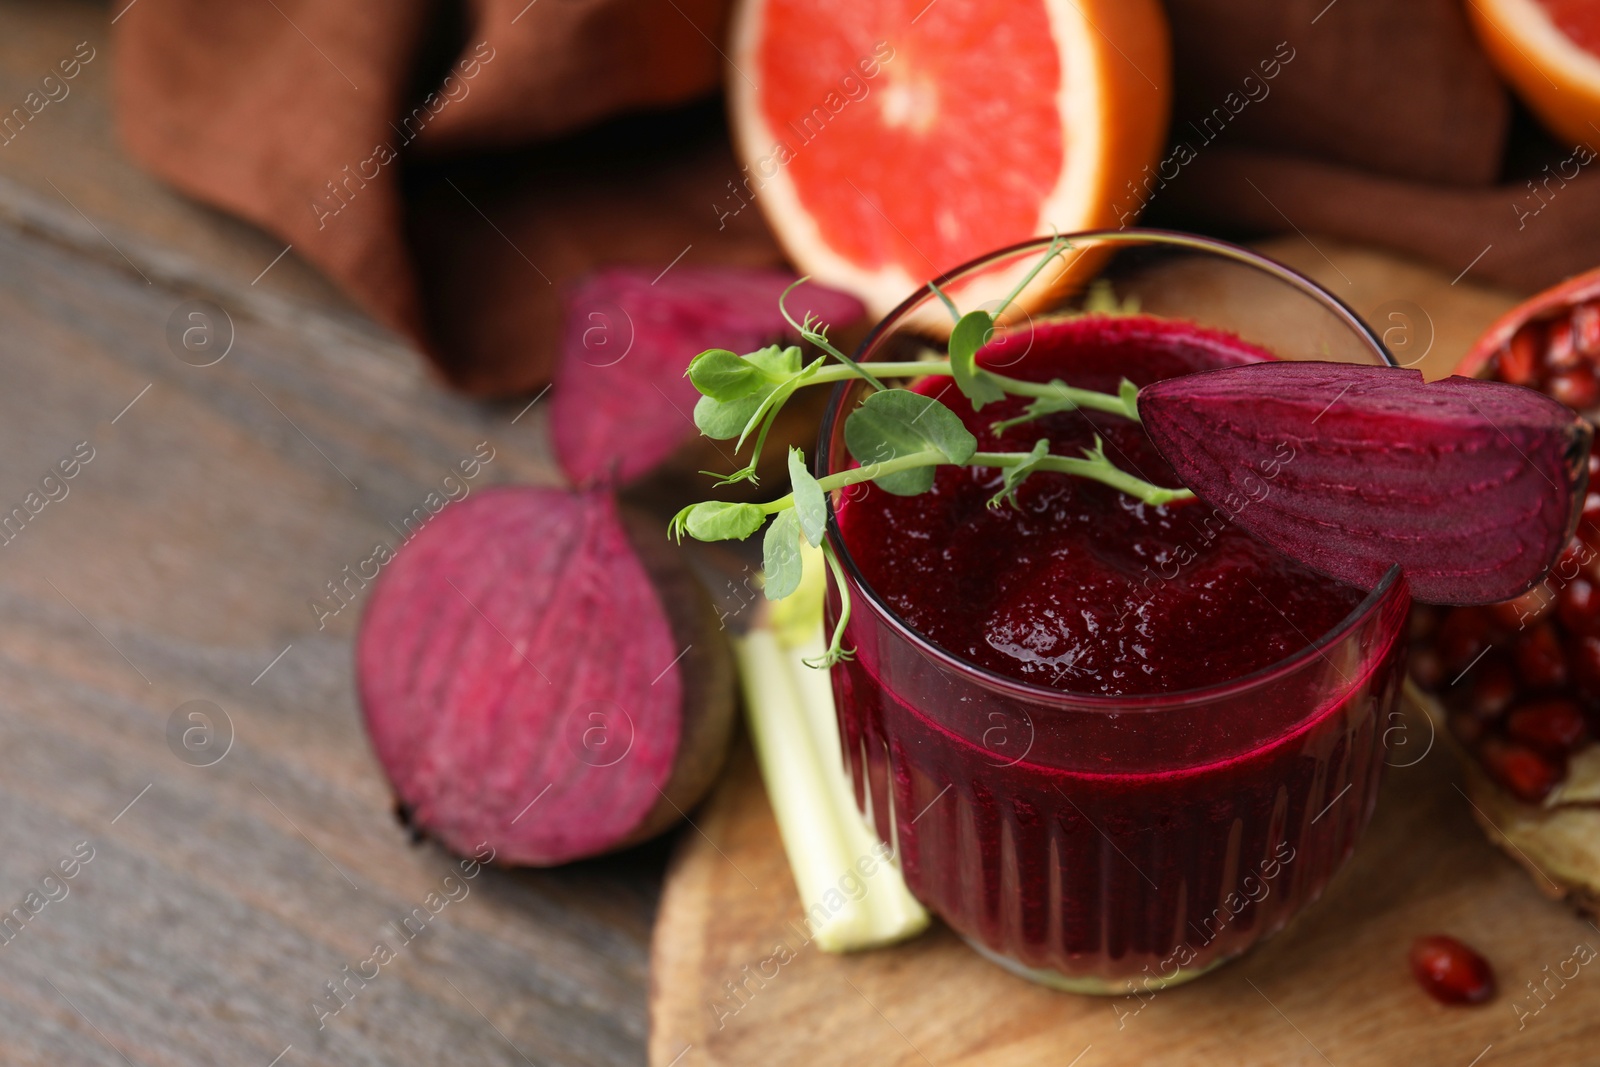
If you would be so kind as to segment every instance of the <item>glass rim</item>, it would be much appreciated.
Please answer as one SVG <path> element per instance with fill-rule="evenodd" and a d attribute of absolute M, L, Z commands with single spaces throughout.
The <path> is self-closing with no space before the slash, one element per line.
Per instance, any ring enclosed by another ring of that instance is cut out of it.
<path fill-rule="evenodd" d="M 1397 593 L 1407 591 L 1399 565 L 1392 566 L 1376 586 L 1339 622 L 1300 650 L 1248 674 L 1212 685 L 1163 692 L 1108 695 L 1067 691 L 1004 675 L 944 648 L 910 625 L 875 591 L 860 570 L 839 530 L 832 492 L 827 497 L 827 537 L 856 595 L 862 596 L 878 616 L 924 654 L 1009 696 L 1066 710 L 1101 710 L 1109 712 L 1158 711 L 1237 696 L 1289 675 L 1339 640 Z M 1178 231 L 1131 228 L 1058 235 L 1067 240 L 1088 240 L 1161 245 L 1219 255 L 1254 268 L 1287 283 L 1324 306 L 1366 343 L 1382 365 L 1400 366 L 1373 330 L 1340 299 L 1301 273 L 1273 259 L 1231 243 Z M 856 378 L 835 384 L 822 420 L 812 473 L 819 478 L 827 474 L 834 426 L 848 394 L 861 383 Z M 1058 237 L 1038 237 L 998 249 L 941 274 L 931 283 L 944 289 L 950 282 L 993 263 L 1031 249 L 1042 250 Z M 857 347 L 853 356 L 860 361 L 883 335 L 934 294 L 926 287 L 917 289 L 878 322 Z"/>

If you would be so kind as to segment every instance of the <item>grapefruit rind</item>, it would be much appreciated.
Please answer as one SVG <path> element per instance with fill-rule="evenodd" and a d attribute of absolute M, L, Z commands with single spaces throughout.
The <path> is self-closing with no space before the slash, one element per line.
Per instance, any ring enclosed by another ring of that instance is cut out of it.
<path fill-rule="evenodd" d="M 1600 59 L 1575 43 L 1560 30 L 1545 9 L 1534 0 L 1468 0 L 1467 11 L 1481 46 L 1502 76 L 1550 131 L 1570 144 L 1595 143 L 1600 131 Z"/>
<path fill-rule="evenodd" d="M 1454 374 L 1475 378 L 1486 374 L 1489 361 L 1510 342 L 1512 337 L 1523 324 L 1569 308 L 1573 305 L 1600 298 L 1600 267 L 1573 277 L 1515 306 L 1491 324 L 1456 368 Z"/>

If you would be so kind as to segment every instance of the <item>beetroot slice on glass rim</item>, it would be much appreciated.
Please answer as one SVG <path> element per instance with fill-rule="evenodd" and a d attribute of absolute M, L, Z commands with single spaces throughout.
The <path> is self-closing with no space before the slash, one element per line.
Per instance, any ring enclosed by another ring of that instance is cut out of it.
<path fill-rule="evenodd" d="M 712 783 L 726 750 L 733 715 L 731 655 L 716 630 L 714 611 L 685 564 L 646 519 L 635 530 L 610 493 L 502 487 L 483 491 L 435 516 L 387 565 L 364 612 L 356 650 L 361 705 L 374 749 L 394 788 L 400 815 L 416 830 L 464 856 L 489 845 L 500 864 L 544 866 L 593 856 L 646 839 L 680 819 Z"/>
<path fill-rule="evenodd" d="M 1362 588 L 1374 589 L 1392 564 L 1400 565 L 1418 601 L 1442 604 L 1489 604 L 1519 595 L 1541 579 L 1572 534 L 1583 498 L 1592 428 L 1567 408 L 1535 390 L 1458 377 L 1426 384 L 1417 370 L 1337 363 L 1284 361 L 1225 368 L 1161 381 L 1141 390 L 1138 409 L 1150 438 L 1189 488 L 1222 516 L 1299 561 Z"/>

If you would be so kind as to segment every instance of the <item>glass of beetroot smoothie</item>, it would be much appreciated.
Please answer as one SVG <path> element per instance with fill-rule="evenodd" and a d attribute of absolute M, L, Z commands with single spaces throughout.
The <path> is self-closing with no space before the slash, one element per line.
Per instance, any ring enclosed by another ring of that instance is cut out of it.
<path fill-rule="evenodd" d="M 1400 693 L 1409 592 L 1396 570 L 1370 593 L 1319 575 L 1250 537 L 1231 520 L 1245 507 L 1271 507 L 1273 463 L 1249 494 L 1219 509 L 1194 501 L 1150 507 L 1088 479 L 1037 473 L 1022 484 L 1015 506 L 986 506 L 1002 483 L 997 469 L 941 467 L 932 492 L 898 498 L 868 483 L 834 493 L 828 534 L 852 596 L 846 643 L 856 655 L 831 669 L 846 760 L 861 807 L 896 851 L 911 890 L 981 953 L 1017 973 L 1071 991 L 1124 995 L 1187 980 L 1245 951 L 1319 896 L 1371 817 L 1384 759 L 1383 735 Z M 1013 377 L 1110 391 L 1208 367 L 1277 358 L 1385 362 L 1384 347 L 1346 307 L 1299 274 L 1240 248 L 1173 233 L 1124 231 L 1074 236 L 1066 264 L 1040 275 L 1058 292 L 1028 313 L 1007 313 L 978 362 Z M 996 431 L 992 424 L 1020 414 L 1020 397 L 973 409 L 945 376 L 910 383 L 958 412 L 985 451 L 1027 450 L 1045 436 L 1056 454 L 1075 454 L 1099 437 L 1116 464 L 1162 486 L 1179 484 L 1135 421 L 1096 412 L 1064 411 Z M 944 355 L 938 298 L 924 290 L 881 322 L 855 357 L 862 362 Z M 941 279 L 941 287 L 967 310 L 1039 259 L 1045 240 L 1001 251 Z M 859 379 L 836 389 L 822 431 L 818 475 L 853 466 L 842 439 L 843 420 L 869 388 Z M 841 603 L 830 587 L 830 627 Z"/>

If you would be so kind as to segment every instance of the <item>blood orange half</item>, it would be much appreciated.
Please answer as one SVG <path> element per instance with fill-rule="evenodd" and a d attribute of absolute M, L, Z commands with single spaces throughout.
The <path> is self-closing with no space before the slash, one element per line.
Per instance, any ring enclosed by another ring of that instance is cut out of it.
<path fill-rule="evenodd" d="M 1600 4 L 1593 0 L 1469 0 L 1468 12 L 1482 47 L 1505 79 L 1550 131 L 1571 145 L 1583 143 L 1600 148 Z"/>
<path fill-rule="evenodd" d="M 988 251 L 1052 231 L 1066 233 L 1130 222 L 1141 205 L 1140 171 L 1155 163 L 1165 134 L 1170 81 L 1168 32 L 1159 0 L 743 0 L 734 15 L 729 92 L 732 123 L 745 170 L 736 197 L 757 202 L 799 269 L 830 285 L 855 292 L 880 316 L 929 279 Z"/>

